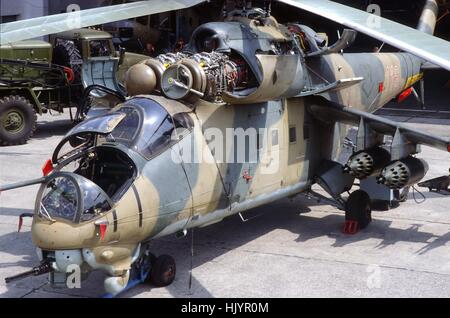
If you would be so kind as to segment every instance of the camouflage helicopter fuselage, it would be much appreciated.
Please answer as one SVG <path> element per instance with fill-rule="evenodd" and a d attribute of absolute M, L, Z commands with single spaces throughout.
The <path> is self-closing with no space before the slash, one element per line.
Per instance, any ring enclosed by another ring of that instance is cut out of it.
<path fill-rule="evenodd" d="M 36 213 L 32 227 L 32 237 L 43 259 L 51 259 L 55 273 L 65 274 L 69 265 L 79 265 L 86 271 L 101 269 L 109 274 L 104 286 L 109 293 L 117 294 L 127 286 L 132 264 L 142 256 L 144 243 L 154 238 L 216 223 L 227 217 L 310 189 L 321 162 L 336 159 L 341 149 L 340 143 L 347 132 L 346 122 L 321 121 L 316 118 L 321 111 L 313 107 L 329 102 L 370 113 L 378 109 L 410 87 L 421 78 L 422 60 L 406 53 L 370 53 L 348 54 L 339 52 L 349 44 L 349 32 L 337 46 L 327 47 L 324 40 L 308 27 L 300 25 L 281 25 L 272 17 L 241 15 L 229 17 L 226 21 L 204 24 L 196 30 L 185 53 L 150 59 L 130 69 L 126 80 L 128 90 L 133 97 L 104 116 L 86 121 L 73 129 L 57 149 L 53 158 L 55 169 L 41 186 L 36 203 Z M 236 128 L 245 134 L 244 143 L 235 142 Z M 69 144 L 75 149 L 62 155 L 60 150 Z M 233 142 L 219 143 L 217 135 Z M 235 159 L 244 148 L 243 160 Z M 96 193 L 96 198 L 90 198 L 88 193 Z"/>

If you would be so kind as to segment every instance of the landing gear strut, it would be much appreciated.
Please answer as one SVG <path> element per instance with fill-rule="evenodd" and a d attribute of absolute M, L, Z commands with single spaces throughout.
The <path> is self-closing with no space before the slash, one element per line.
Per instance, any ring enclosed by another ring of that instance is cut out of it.
<path fill-rule="evenodd" d="M 140 284 L 144 283 L 152 285 L 156 287 L 164 287 L 169 285 L 174 281 L 176 273 L 176 266 L 175 261 L 170 255 L 162 255 L 158 257 L 155 256 L 147 250 L 146 250 L 132 266 L 129 272 L 130 276 L 127 285 L 120 292 L 113 294 L 107 294 L 102 297 L 107 298 L 113 298 L 124 292 L 133 288 Z"/>
<path fill-rule="evenodd" d="M 345 224 L 343 229 L 343 233 L 351 235 L 356 234 L 360 230 L 366 228 L 372 220 L 371 215 L 371 203 L 369 195 L 365 191 L 361 190 L 358 190 L 351 193 L 345 205 Z"/>

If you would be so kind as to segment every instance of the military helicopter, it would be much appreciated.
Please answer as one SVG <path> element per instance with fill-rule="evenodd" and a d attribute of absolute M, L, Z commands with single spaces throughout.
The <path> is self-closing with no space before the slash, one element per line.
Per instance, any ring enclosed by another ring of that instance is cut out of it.
<path fill-rule="evenodd" d="M 355 180 L 376 176 L 379 183 L 391 189 L 400 189 L 415 184 L 425 176 L 428 168 L 425 162 L 415 157 L 422 143 L 450 153 L 450 140 L 411 128 L 372 114 L 392 99 L 410 94 L 412 85 L 422 77 L 421 67 L 426 60 L 450 71 L 450 43 L 432 36 L 439 8 L 434 0 L 427 0 L 417 30 L 330 1 L 320 0 L 281 0 L 286 4 L 332 19 L 348 27 L 336 43 L 328 47 L 326 39 L 301 23 L 280 24 L 272 14 L 269 0 L 259 8 L 246 1 L 226 2 L 223 21 L 202 24 L 193 32 L 190 42 L 181 52 L 164 54 L 144 61 L 128 70 L 125 82 L 129 97 L 107 113 L 84 121 L 67 133 L 44 168 L 42 178 L 1 187 L 2 191 L 41 183 L 36 202 L 31 234 L 42 265 L 9 280 L 50 272 L 50 282 L 64 284 L 72 265 L 79 266 L 85 274 L 95 270 L 104 270 L 108 275 L 104 282 L 106 293 L 114 296 L 141 282 L 149 281 L 158 286 L 167 286 L 175 279 L 176 265 L 170 256 L 153 257 L 149 249 L 149 241 L 170 234 L 183 235 L 191 228 L 209 226 L 225 218 L 274 201 L 306 192 L 319 197 L 310 187 L 320 184 L 330 195 L 327 202 L 344 211 L 346 232 L 353 233 L 368 226 L 371 221 L 370 193 L 358 189 L 344 199 L 342 194 L 352 188 Z M 79 12 L 81 27 L 196 5 L 202 1 L 159 1 L 155 0 L 112 6 L 110 12 L 104 8 Z M 69 28 L 58 15 L 2 25 L 1 42 L 28 38 Z M 341 53 L 355 39 L 356 31 L 365 32 L 408 53 Z M 336 161 L 350 125 L 358 127 L 357 140 L 353 154 L 344 166 Z M 247 143 L 236 137 L 240 128 Z M 384 136 L 392 136 L 392 142 L 387 143 Z"/>

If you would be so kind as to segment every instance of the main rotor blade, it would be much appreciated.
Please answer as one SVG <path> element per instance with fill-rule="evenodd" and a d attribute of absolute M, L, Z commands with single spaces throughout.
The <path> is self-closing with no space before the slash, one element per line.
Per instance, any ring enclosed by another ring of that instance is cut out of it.
<path fill-rule="evenodd" d="M 326 0 L 278 0 L 287 4 L 310 12 L 334 21 L 380 40 L 400 49 L 411 53 L 428 61 L 438 65 L 450 71 L 450 42 L 444 40 L 392 21 L 385 18 L 379 17 L 364 11 L 346 6 L 338 3 Z"/>
<path fill-rule="evenodd" d="M 0 45 L 19 41 L 61 32 L 97 25 L 148 15 L 191 7 L 206 1 L 207 0 L 148 0 L 111 6 L 72 12 L 41 17 L 20 21 L 2 24 L 0 26 Z"/>

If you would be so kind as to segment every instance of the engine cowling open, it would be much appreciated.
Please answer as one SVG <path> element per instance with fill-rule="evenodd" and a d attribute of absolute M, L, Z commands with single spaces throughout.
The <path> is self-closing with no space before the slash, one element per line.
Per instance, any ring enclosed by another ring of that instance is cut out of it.
<path fill-rule="evenodd" d="M 305 82 L 302 59 L 297 55 L 256 55 L 262 75 L 262 81 L 258 83 L 248 64 L 239 56 L 216 52 L 203 52 L 190 55 L 183 53 L 161 55 L 156 58 L 147 60 L 130 68 L 125 77 L 125 85 L 130 95 L 150 94 L 156 90 L 171 99 L 194 102 L 200 98 L 212 102 L 221 103 L 244 104 L 255 103 L 295 96 L 299 94 L 305 86 Z"/>

